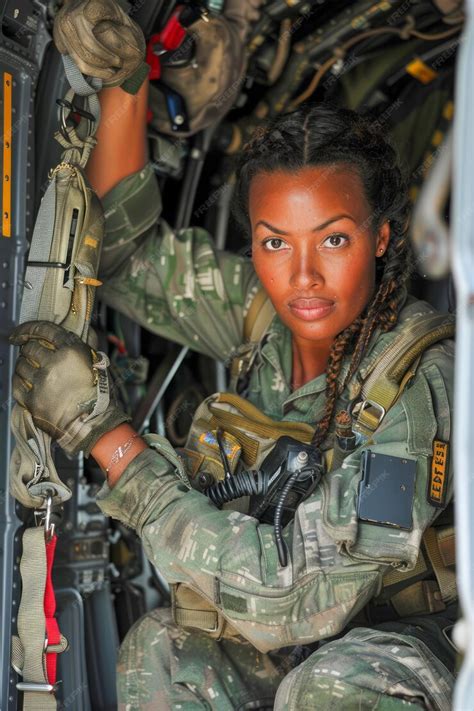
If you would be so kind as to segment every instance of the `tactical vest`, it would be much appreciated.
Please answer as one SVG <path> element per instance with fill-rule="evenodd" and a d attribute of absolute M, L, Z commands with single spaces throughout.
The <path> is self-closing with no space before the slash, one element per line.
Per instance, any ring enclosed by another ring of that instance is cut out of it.
<path fill-rule="evenodd" d="M 234 392 L 214 394 L 205 399 L 196 412 L 185 447 L 180 452 L 193 487 L 203 492 L 214 481 L 223 481 L 225 474 L 214 434 L 219 427 L 223 431 L 229 448 L 228 461 L 232 475 L 240 462 L 247 468 L 257 468 L 272 448 L 277 438 L 286 435 L 308 444 L 311 440 L 315 428 L 306 423 L 273 420 L 244 398 Z M 405 574 L 392 569 L 384 575 L 382 593 L 371 602 L 365 620 L 376 622 L 387 618 L 387 612 L 392 618 L 440 611 L 456 598 L 454 535 L 452 520 L 447 521 L 440 518 L 436 525 L 426 530 L 415 568 Z M 390 343 L 366 372 L 357 403 L 352 410 L 353 430 L 362 434 L 370 445 L 370 438 L 415 374 L 424 351 L 432 344 L 454 336 L 454 318 L 442 314 L 425 314 L 413 319 L 407 331 Z M 175 584 L 171 586 L 173 619 L 177 624 L 186 628 L 203 631 L 213 638 L 242 639 L 238 632 L 215 606 L 187 585 Z M 255 296 L 244 324 L 245 342 L 231 364 L 231 381 L 234 391 L 252 367 L 259 343 L 267 330 L 275 313 L 263 289 Z M 333 447 L 323 452 L 327 472 L 339 467 L 347 453 L 340 451 L 336 442 Z M 246 513 L 249 498 L 243 497 L 223 506 Z"/>

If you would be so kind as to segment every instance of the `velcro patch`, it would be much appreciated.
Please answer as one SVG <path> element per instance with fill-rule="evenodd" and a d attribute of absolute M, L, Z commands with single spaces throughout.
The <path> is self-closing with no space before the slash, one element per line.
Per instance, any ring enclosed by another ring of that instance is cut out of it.
<path fill-rule="evenodd" d="M 241 613 L 247 612 L 247 602 L 245 598 L 238 597 L 229 593 L 221 592 L 221 602 L 224 609 L 229 611 L 233 611 Z"/>
<path fill-rule="evenodd" d="M 444 507 L 446 502 L 447 484 L 448 452 L 449 444 L 438 440 L 433 441 L 433 452 L 430 476 L 428 482 L 428 486 L 427 497 L 430 504 L 436 507 Z"/>

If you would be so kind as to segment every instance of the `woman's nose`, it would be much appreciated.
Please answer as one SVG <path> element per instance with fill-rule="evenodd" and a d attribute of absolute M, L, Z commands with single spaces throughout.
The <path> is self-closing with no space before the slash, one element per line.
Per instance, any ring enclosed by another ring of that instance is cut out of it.
<path fill-rule="evenodd" d="M 310 287 L 314 285 L 323 285 L 324 279 L 317 257 L 314 252 L 310 254 L 306 253 L 295 254 L 292 260 L 290 282 L 291 287 L 302 289 Z"/>

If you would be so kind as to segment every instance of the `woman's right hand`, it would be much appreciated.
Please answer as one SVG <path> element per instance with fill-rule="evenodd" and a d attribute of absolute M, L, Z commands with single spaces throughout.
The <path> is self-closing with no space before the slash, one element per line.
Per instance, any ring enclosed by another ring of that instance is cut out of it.
<path fill-rule="evenodd" d="M 115 0 L 65 0 L 64 5 L 56 16 L 53 31 L 55 44 L 60 53 L 70 55 L 82 73 L 102 80 L 104 86 L 118 86 L 134 75 L 143 63 L 146 49 L 145 39 L 141 28 L 132 20 L 127 15 Z"/>
<path fill-rule="evenodd" d="M 21 347 L 13 379 L 13 394 L 19 405 L 29 411 L 36 426 L 54 438 L 64 450 L 70 453 L 82 451 L 88 454 L 95 444 L 102 436 L 130 418 L 111 401 L 110 386 L 107 372 L 108 360 L 104 353 L 96 352 L 74 334 L 51 322 L 36 321 L 25 323 L 17 327 L 10 338 L 11 343 Z"/>

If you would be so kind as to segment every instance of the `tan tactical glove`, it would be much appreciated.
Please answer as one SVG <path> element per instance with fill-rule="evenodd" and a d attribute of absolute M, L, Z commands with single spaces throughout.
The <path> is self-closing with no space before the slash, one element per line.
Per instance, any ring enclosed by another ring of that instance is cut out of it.
<path fill-rule="evenodd" d="M 185 100 L 190 130 L 175 130 L 171 125 L 167 115 L 166 101 L 161 90 L 152 85 L 150 89 L 150 103 L 153 115 L 152 124 L 158 132 L 180 137 L 189 136 L 219 121 L 232 107 L 241 89 L 245 74 L 247 64 L 246 43 L 251 24 L 259 19 L 262 0 L 226 0 L 223 13 L 216 17 L 198 20 L 188 28 L 189 36 L 194 40 L 194 58 L 184 65 L 180 63 L 175 66 L 164 64 L 162 68 L 162 81 L 170 88 L 182 96 Z M 173 54 L 178 59 L 182 49 L 178 48 Z"/>
<path fill-rule="evenodd" d="M 142 30 L 121 8 L 115 0 L 65 0 L 64 4 L 55 19 L 53 34 L 56 46 L 60 53 L 70 55 L 82 73 L 89 76 L 102 79 L 104 86 L 117 86 L 134 77 L 144 79 L 148 72 L 148 68 L 144 63 L 146 45 Z M 141 73 L 141 77 L 136 76 Z"/>
<path fill-rule="evenodd" d="M 72 454 L 83 450 L 87 456 L 101 436 L 130 418 L 111 402 L 107 368 L 109 361 L 105 354 L 94 351 L 76 335 L 51 322 L 37 321 L 24 323 L 15 329 L 10 339 L 13 344 L 21 346 L 13 380 L 13 394 L 19 405 L 29 411 L 36 426 L 51 436 L 66 451 Z"/>

